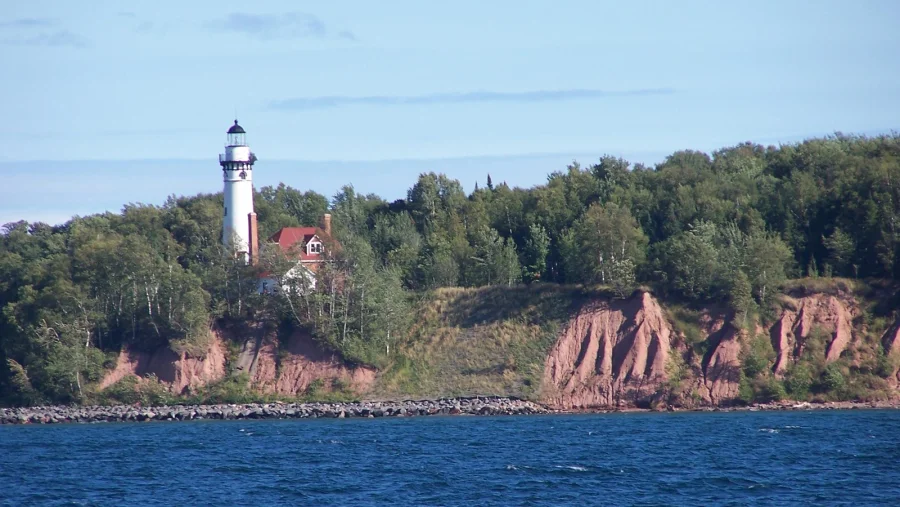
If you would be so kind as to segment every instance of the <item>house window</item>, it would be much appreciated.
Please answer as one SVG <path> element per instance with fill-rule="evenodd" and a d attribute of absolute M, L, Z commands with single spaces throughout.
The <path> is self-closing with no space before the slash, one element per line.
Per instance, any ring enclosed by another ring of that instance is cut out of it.
<path fill-rule="evenodd" d="M 320 243 L 310 243 L 309 246 L 309 252 L 310 254 L 317 253 L 322 253 L 323 249 L 322 248 L 322 244 Z"/>

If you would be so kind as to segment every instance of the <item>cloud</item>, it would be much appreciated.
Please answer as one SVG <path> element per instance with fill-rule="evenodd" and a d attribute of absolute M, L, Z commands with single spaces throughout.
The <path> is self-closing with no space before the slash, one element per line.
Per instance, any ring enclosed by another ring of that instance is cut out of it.
<path fill-rule="evenodd" d="M 53 20 L 49 18 L 20 18 L 12 20 L 0 22 L 0 28 L 29 28 L 50 26 L 53 25 Z"/>
<path fill-rule="evenodd" d="M 157 28 L 155 23 L 150 21 L 143 21 L 138 24 L 135 28 L 135 32 L 145 33 L 150 32 Z"/>
<path fill-rule="evenodd" d="M 53 25 L 53 20 L 49 18 L 19 18 L 8 21 L 0 22 L 0 28 L 21 28 L 44 27 Z"/>
<path fill-rule="evenodd" d="M 232 13 L 223 20 L 213 23 L 212 27 L 218 30 L 243 34 L 257 39 L 264 40 L 303 38 L 323 38 L 327 35 L 325 25 L 319 18 L 311 14 L 295 12 L 280 14 L 266 14 Z"/>
<path fill-rule="evenodd" d="M 5 22 L 0 22 L 0 28 L 5 28 L 7 32 L 17 34 L 0 40 L 0 44 L 8 45 L 25 46 L 63 47 L 83 48 L 89 45 L 88 40 L 84 37 L 73 32 L 62 28 L 54 29 L 58 24 L 51 18 L 19 18 Z"/>
<path fill-rule="evenodd" d="M 569 100 L 635 96 L 655 96 L 676 93 L 672 88 L 649 88 L 615 91 L 592 89 L 546 90 L 519 92 L 504 92 L 484 91 L 460 93 L 442 93 L 413 96 L 327 96 L 276 100 L 269 103 L 268 108 L 274 110 L 306 110 L 358 105 L 388 106 L 477 103 L 524 103 L 551 102 Z"/>
<path fill-rule="evenodd" d="M 354 33 L 350 31 L 345 30 L 338 33 L 337 34 L 337 38 L 352 41 L 357 43 L 358 39 Z"/>
<path fill-rule="evenodd" d="M 79 35 L 67 30 L 57 30 L 52 32 L 46 32 L 31 36 L 7 38 L 0 41 L 0 43 L 8 45 L 46 47 L 61 47 L 86 48 L 89 44 L 87 39 Z"/>

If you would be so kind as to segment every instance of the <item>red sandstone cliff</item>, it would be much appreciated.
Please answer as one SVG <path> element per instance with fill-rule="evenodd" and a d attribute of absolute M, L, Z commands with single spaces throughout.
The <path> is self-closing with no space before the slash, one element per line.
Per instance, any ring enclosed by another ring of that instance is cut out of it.
<path fill-rule="evenodd" d="M 304 392 L 314 381 L 322 381 L 324 389 L 329 389 L 337 384 L 342 384 L 353 391 L 362 393 L 370 390 L 375 381 L 376 373 L 374 369 L 368 367 L 347 365 L 339 356 L 325 352 L 305 333 L 295 332 L 280 345 L 277 337 L 268 335 L 255 340 L 246 340 L 238 360 L 238 367 L 250 375 L 251 384 L 261 392 L 295 396 Z"/>
<path fill-rule="evenodd" d="M 716 405 L 733 403 L 738 397 L 740 384 L 741 364 L 740 358 L 746 334 L 732 326 L 723 317 L 713 318 L 704 315 L 701 330 L 705 333 L 708 344 L 708 351 L 705 357 L 699 358 L 696 362 L 694 370 L 699 370 L 692 384 L 694 390 L 703 402 Z"/>
<path fill-rule="evenodd" d="M 273 336 L 236 336 L 234 331 L 212 330 L 207 350 L 201 355 L 193 356 L 186 353 L 177 354 L 166 346 L 153 351 L 122 350 L 118 356 L 116 367 L 101 380 L 99 387 L 103 390 L 130 375 L 141 377 L 153 374 L 162 382 L 168 384 L 173 393 L 186 393 L 213 382 L 221 380 L 226 376 L 228 362 L 234 362 L 236 369 L 248 373 L 251 385 L 262 392 L 294 396 L 304 393 L 313 381 L 321 380 L 323 389 L 328 390 L 338 383 L 358 392 L 364 392 L 370 389 L 375 379 L 375 371 L 371 368 L 347 365 L 338 357 L 325 353 L 313 340 L 303 333 L 296 333 L 288 338 L 279 354 L 278 339 Z M 241 353 L 236 357 L 227 357 L 226 337 L 243 344 Z"/>
<path fill-rule="evenodd" d="M 587 306 L 569 321 L 546 359 L 544 378 L 544 401 L 558 408 L 583 408 L 616 406 L 620 404 L 634 404 L 650 398 L 666 380 L 666 365 L 669 357 L 671 328 L 656 300 L 646 292 L 624 301 L 599 302 Z"/>
<path fill-rule="evenodd" d="M 817 329 L 826 336 L 825 358 L 827 362 L 835 361 L 854 339 L 852 324 L 853 318 L 860 312 L 854 301 L 842 299 L 832 295 L 814 294 L 795 300 L 787 300 L 787 307 L 770 330 L 772 343 L 777 355 L 773 371 L 778 375 L 783 374 L 802 354 L 809 338 Z"/>
<path fill-rule="evenodd" d="M 201 356 L 192 356 L 186 353 L 177 354 L 168 347 L 163 347 L 151 352 L 130 350 L 124 347 L 119 354 L 115 369 L 107 374 L 101 381 L 99 386 L 102 390 L 131 375 L 142 377 L 153 374 L 161 381 L 170 385 L 173 392 L 182 393 L 220 379 L 225 376 L 225 348 L 217 333 L 211 332 L 209 346 Z"/>
<path fill-rule="evenodd" d="M 737 401 L 740 387 L 742 354 L 752 333 L 770 337 L 776 357 L 772 372 L 781 376 L 804 352 L 812 339 L 824 339 L 823 361 L 830 362 L 839 359 L 844 351 L 855 347 L 857 338 L 852 323 L 861 310 L 852 298 L 814 293 L 797 299 L 786 298 L 780 316 L 769 329 L 759 327 L 753 331 L 735 329 L 723 316 L 704 313 L 699 327 L 708 352 L 702 357 L 694 356 L 666 319 L 658 302 L 650 294 L 642 293 L 624 301 L 596 302 L 585 307 L 566 324 L 545 362 L 543 401 L 554 407 L 568 409 L 648 405 L 665 399 L 667 389 L 673 388 L 675 396 L 714 405 L 726 405 Z M 668 386 L 670 372 L 669 361 L 683 359 L 688 371 L 680 386 Z M 886 352 L 900 354 L 900 321 L 882 338 Z M 891 375 L 895 385 L 900 385 L 900 367 Z"/>
<path fill-rule="evenodd" d="M 625 301 L 598 302 L 585 307 L 565 326 L 545 363 L 543 401 L 554 407 L 563 409 L 596 408 L 612 408 L 622 406 L 645 406 L 667 398 L 668 382 L 673 369 L 684 363 L 684 384 L 673 394 L 684 397 L 693 391 L 704 402 L 714 404 L 728 404 L 738 397 L 741 366 L 742 334 L 722 319 L 704 316 L 702 330 L 709 345 L 709 351 L 705 357 L 694 358 L 672 328 L 657 300 L 648 293 L 640 293 Z"/>

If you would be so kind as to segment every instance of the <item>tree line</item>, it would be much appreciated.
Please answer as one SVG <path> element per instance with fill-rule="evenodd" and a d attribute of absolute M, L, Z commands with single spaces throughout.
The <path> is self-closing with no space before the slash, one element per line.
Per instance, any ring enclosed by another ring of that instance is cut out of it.
<path fill-rule="evenodd" d="M 459 182 L 443 174 L 422 173 L 403 199 L 391 202 L 346 186 L 331 198 L 283 185 L 261 188 L 254 196 L 262 239 L 285 226 L 316 225 L 324 212 L 332 212 L 336 244 L 314 290 L 296 290 L 275 298 L 256 294 L 259 272 L 284 273 L 292 264 L 274 249 L 265 249 L 260 266 L 246 266 L 221 247 L 222 194 L 171 197 L 161 206 L 129 204 L 121 212 L 78 217 L 58 226 L 23 221 L 4 225 L 0 237 L 0 399 L 2 403 L 72 402 L 85 399 L 85 389 L 100 378 L 123 345 L 147 349 L 165 345 L 186 353 L 202 354 L 213 321 L 254 319 L 309 329 L 319 340 L 355 361 L 381 364 L 412 324 L 415 299 L 438 287 L 558 283 L 604 284 L 623 297 L 643 283 L 664 296 L 690 302 L 727 301 L 737 313 L 768 306 L 786 279 L 807 276 L 895 278 L 900 270 L 900 134 L 871 137 L 838 135 L 775 147 L 746 143 L 708 153 L 679 150 L 652 168 L 607 155 L 587 167 L 576 163 L 549 175 L 545 184 L 526 189 L 494 183 L 489 176 L 468 195 Z"/>

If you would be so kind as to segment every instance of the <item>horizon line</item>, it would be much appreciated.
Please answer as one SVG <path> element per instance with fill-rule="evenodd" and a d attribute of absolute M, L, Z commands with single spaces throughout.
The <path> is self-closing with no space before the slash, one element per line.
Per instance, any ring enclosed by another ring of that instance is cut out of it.
<path fill-rule="evenodd" d="M 346 159 L 328 158 L 319 159 L 301 158 L 263 158 L 262 162 L 353 163 L 407 162 L 426 161 L 527 158 L 550 156 L 575 156 L 595 153 L 597 157 L 607 154 L 621 154 L 624 159 L 626 154 L 643 155 L 649 154 L 658 155 L 690 150 L 699 151 L 710 154 L 714 151 L 745 143 L 757 144 L 765 146 L 779 146 L 797 144 L 810 140 L 829 138 L 839 135 L 868 137 L 895 136 L 900 135 L 900 127 L 868 129 L 855 132 L 836 129 L 825 133 L 803 134 L 789 134 L 771 137 L 746 138 L 741 141 L 721 143 L 716 148 L 710 148 L 682 147 L 674 149 L 665 148 L 641 150 L 585 149 L 539 152 L 457 155 L 421 157 L 350 158 Z M 29 163 L 78 162 L 196 162 L 211 160 L 215 161 L 216 157 L 185 157 L 183 158 L 88 158 L 54 159 L 39 158 L 29 159 L 0 159 L 0 164 Z"/>

